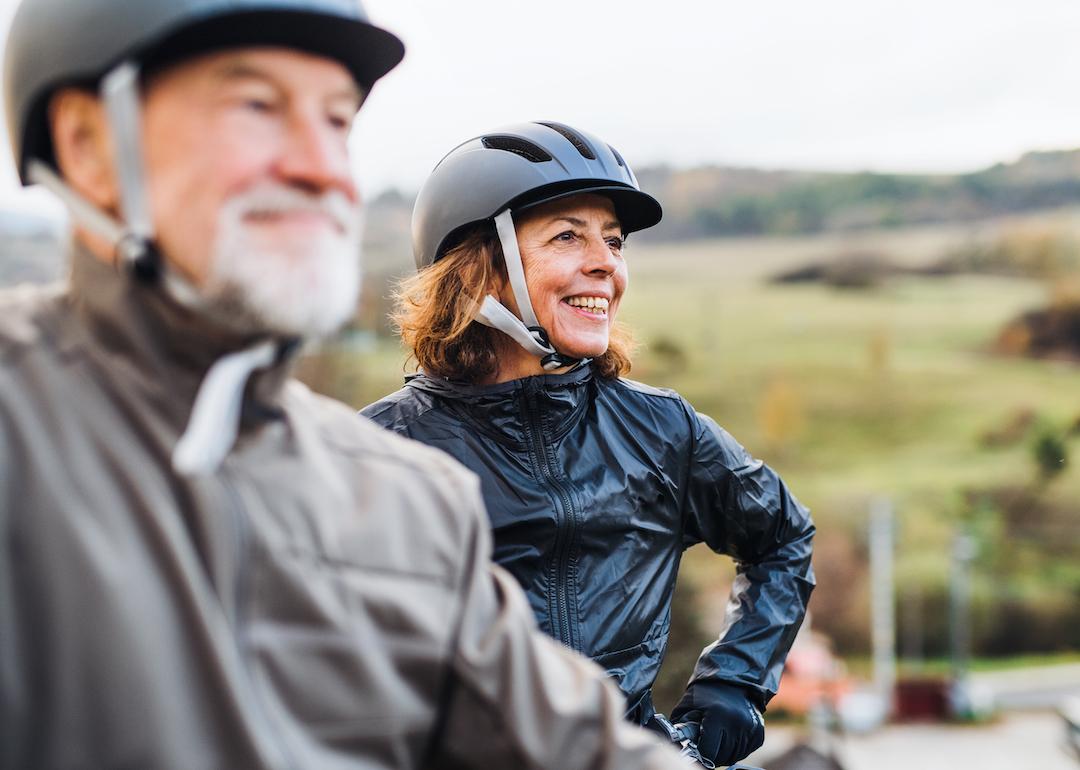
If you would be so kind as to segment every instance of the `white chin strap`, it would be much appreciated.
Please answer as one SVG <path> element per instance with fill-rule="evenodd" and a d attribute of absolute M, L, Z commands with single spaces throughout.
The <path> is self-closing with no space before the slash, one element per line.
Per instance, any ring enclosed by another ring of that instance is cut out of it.
<path fill-rule="evenodd" d="M 110 243 L 118 259 L 138 281 L 157 284 L 174 301 L 198 314 L 211 317 L 215 314 L 192 284 L 174 270 L 167 269 L 153 244 L 155 233 L 142 163 L 139 76 L 139 66 L 129 61 L 120 64 L 104 76 L 100 89 L 116 154 L 116 168 L 121 200 L 122 220 L 118 220 L 100 209 L 68 185 L 49 165 L 37 160 L 30 160 L 27 171 L 30 181 L 49 189 L 64 203 L 75 223 Z M 251 374 L 274 363 L 281 347 L 278 343 L 262 340 L 247 348 L 223 356 L 212 365 L 201 383 L 188 424 L 173 452 L 172 465 L 178 473 L 189 476 L 214 473 L 231 449 L 238 435 L 244 390 Z"/>
<path fill-rule="evenodd" d="M 542 342 L 538 333 L 529 330 L 522 321 L 492 295 L 486 295 L 483 300 L 476 319 L 485 325 L 498 330 L 508 335 L 523 348 L 532 355 L 542 358 L 555 354 L 554 348 L 548 343 Z"/>
<path fill-rule="evenodd" d="M 118 176 L 122 215 L 129 234 L 147 244 L 154 238 L 154 229 L 149 198 L 146 189 L 143 165 L 143 152 L 141 130 L 141 106 L 139 88 L 139 69 L 133 62 L 122 62 L 102 79 L 100 93 L 105 106 L 113 142 L 116 149 L 116 171 Z"/>
<path fill-rule="evenodd" d="M 522 317 L 518 318 L 492 295 L 485 296 L 478 312 L 477 321 L 505 333 L 529 353 L 538 357 L 546 372 L 582 362 L 562 356 L 549 341 L 545 330 L 539 325 L 532 306 L 514 226 L 511 211 L 506 209 L 494 218 L 497 233 L 502 249 L 512 292 Z"/>

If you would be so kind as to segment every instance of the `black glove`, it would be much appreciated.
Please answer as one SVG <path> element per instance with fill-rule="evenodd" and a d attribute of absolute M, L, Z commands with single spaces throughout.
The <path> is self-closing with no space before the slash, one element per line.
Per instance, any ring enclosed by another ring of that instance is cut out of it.
<path fill-rule="evenodd" d="M 673 723 L 695 723 L 699 725 L 697 747 L 701 754 L 719 765 L 734 764 L 761 746 L 764 740 L 764 721 L 759 707 L 756 693 L 748 688 L 726 683 L 700 681 L 691 684 L 670 717 Z"/>

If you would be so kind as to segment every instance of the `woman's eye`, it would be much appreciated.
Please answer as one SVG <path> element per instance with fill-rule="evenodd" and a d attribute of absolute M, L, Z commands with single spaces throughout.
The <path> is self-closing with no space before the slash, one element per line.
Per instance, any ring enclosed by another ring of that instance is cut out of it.
<path fill-rule="evenodd" d="M 576 239 L 576 234 L 572 231 L 565 231 L 556 235 L 554 240 L 559 241 L 566 242 L 570 242 Z"/>
<path fill-rule="evenodd" d="M 618 236 L 608 237 L 607 242 L 610 248 L 614 251 L 621 251 L 623 247 L 624 243 L 624 239 Z"/>

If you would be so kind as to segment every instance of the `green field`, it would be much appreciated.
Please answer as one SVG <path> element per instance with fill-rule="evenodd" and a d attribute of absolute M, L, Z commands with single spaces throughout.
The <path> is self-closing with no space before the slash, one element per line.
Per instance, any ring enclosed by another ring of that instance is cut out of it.
<path fill-rule="evenodd" d="M 892 495 L 899 507 L 921 507 L 965 484 L 1027 479 L 1032 474 L 1026 445 L 992 452 L 978 451 L 977 436 L 1005 421 L 1018 409 L 1031 408 L 1053 421 L 1066 422 L 1080 414 L 1076 389 L 1077 373 L 1071 365 L 1003 358 L 990 353 L 995 333 L 1006 320 L 1045 301 L 1046 288 L 1032 281 L 980 276 L 895 279 L 881 288 L 863 291 L 839 290 L 816 285 L 782 286 L 766 284 L 746 264 L 736 245 L 701 246 L 693 263 L 683 254 L 669 261 L 660 249 L 634 255 L 634 279 L 622 315 L 646 346 L 633 375 L 653 384 L 674 387 L 732 431 L 744 444 L 776 465 L 825 522 L 850 507 L 848 501 L 871 495 Z M 682 350 L 685 358 L 652 353 L 657 345 Z M 1080 483 L 1080 475 L 1069 473 L 1059 484 Z"/>

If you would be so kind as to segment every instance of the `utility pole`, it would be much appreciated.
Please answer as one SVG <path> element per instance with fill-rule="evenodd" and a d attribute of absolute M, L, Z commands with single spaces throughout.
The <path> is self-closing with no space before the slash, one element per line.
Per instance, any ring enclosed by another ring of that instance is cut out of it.
<path fill-rule="evenodd" d="M 971 704 L 969 673 L 971 642 L 970 611 L 971 593 L 970 568 L 977 551 L 975 539 L 961 530 L 953 540 L 950 587 L 950 639 L 952 674 L 951 704 L 954 716 L 961 718 L 970 718 L 973 710 Z"/>
<path fill-rule="evenodd" d="M 872 601 L 872 632 L 874 687 L 880 697 L 887 717 L 892 715 L 896 678 L 894 572 L 893 568 L 894 550 L 894 514 L 891 502 L 884 498 L 878 498 L 871 503 L 869 535 Z"/>
<path fill-rule="evenodd" d="M 923 598 L 921 590 L 917 584 L 901 587 L 901 604 L 899 615 L 900 658 L 907 661 L 908 665 L 918 669 L 922 668 L 924 655 L 923 650 L 924 643 L 923 604 Z"/>

